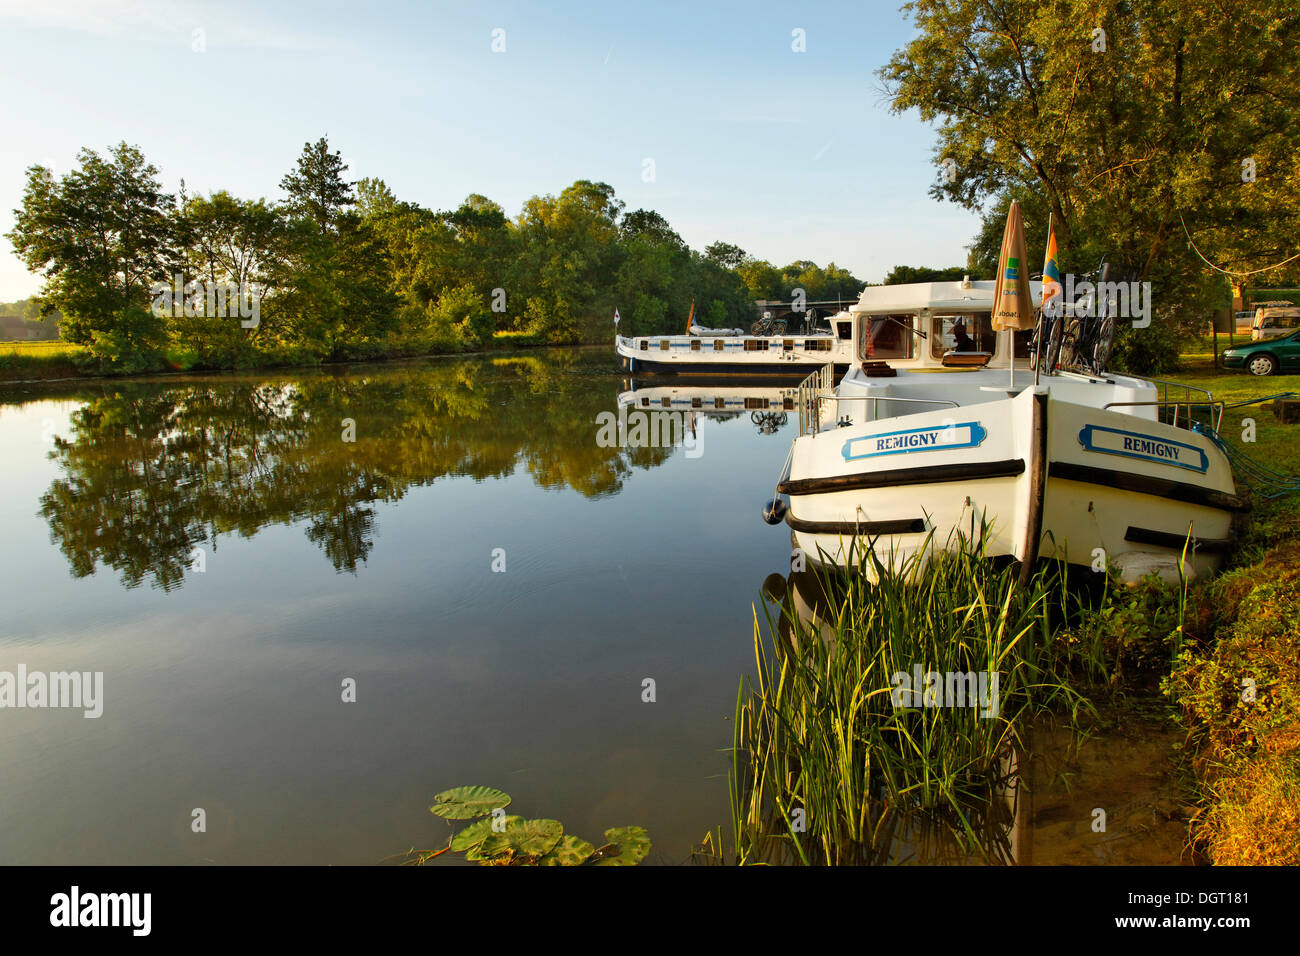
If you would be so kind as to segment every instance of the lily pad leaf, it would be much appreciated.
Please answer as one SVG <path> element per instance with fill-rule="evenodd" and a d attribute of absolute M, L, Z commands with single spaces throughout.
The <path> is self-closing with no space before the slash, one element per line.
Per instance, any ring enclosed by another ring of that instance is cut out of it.
<path fill-rule="evenodd" d="M 510 805 L 511 798 L 502 791 L 482 786 L 464 786 L 441 792 L 434 797 L 434 805 L 429 808 L 432 813 L 448 819 L 472 819 L 489 813 L 495 809 Z"/>
<path fill-rule="evenodd" d="M 519 821 L 507 825 L 503 832 L 489 834 L 480 846 L 479 853 L 490 859 L 512 851 L 515 858 L 525 857 L 540 858 L 549 852 L 559 843 L 563 833 L 563 825 L 558 821 L 545 819 Z"/>
<path fill-rule="evenodd" d="M 477 848 L 493 831 L 493 825 L 496 820 L 492 817 L 487 817 L 473 823 L 456 833 L 451 840 L 450 845 L 452 852 L 466 852 Z M 521 821 L 523 817 L 511 815 L 500 818 L 502 822 L 497 827 L 507 827 L 514 823 Z"/>
<path fill-rule="evenodd" d="M 651 842 L 645 829 L 637 826 L 610 828 L 603 833 L 608 844 L 598 851 L 599 856 L 594 865 L 601 866 L 631 866 L 636 865 L 646 858 L 651 848 Z"/>
<path fill-rule="evenodd" d="M 539 860 L 538 866 L 578 866 L 584 863 L 595 851 L 595 847 L 590 843 L 580 838 L 570 834 L 565 834 L 559 843 Z"/>

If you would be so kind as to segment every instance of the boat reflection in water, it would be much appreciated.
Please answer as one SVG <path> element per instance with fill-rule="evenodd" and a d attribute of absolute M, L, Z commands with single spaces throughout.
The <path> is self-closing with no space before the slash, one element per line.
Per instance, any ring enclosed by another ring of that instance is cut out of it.
<path fill-rule="evenodd" d="M 759 434 L 774 434 L 789 423 L 789 412 L 795 408 L 796 389 L 767 382 L 731 379 L 724 381 L 704 381 L 694 378 L 690 385 L 665 385 L 627 377 L 618 399 L 621 410 L 637 409 L 647 411 L 666 410 L 696 414 L 714 420 L 722 421 L 748 415 Z"/>

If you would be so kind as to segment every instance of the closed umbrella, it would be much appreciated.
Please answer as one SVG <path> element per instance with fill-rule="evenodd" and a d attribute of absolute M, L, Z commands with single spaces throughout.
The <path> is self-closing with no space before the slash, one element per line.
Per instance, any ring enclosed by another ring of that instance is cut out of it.
<path fill-rule="evenodd" d="M 1014 388 L 1014 331 L 1032 329 L 1035 324 L 1035 306 L 1032 300 L 1027 270 L 1027 256 L 1022 215 L 1018 201 L 1013 200 L 1010 206 L 1000 252 L 998 269 L 994 292 L 992 327 L 995 332 L 1008 331 L 1008 348 L 1011 384 Z"/>

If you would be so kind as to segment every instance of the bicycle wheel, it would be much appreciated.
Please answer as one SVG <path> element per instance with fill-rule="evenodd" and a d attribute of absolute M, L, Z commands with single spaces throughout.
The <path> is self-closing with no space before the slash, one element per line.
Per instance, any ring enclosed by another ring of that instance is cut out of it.
<path fill-rule="evenodd" d="M 1092 354 L 1093 371 L 1100 374 L 1105 372 L 1113 347 L 1113 342 L 1115 331 L 1115 321 L 1113 316 L 1108 316 L 1098 319 L 1091 350 Z"/>
<path fill-rule="evenodd" d="M 783 335 L 786 331 L 786 321 L 784 319 L 775 321 L 773 334 L 778 335 Z"/>

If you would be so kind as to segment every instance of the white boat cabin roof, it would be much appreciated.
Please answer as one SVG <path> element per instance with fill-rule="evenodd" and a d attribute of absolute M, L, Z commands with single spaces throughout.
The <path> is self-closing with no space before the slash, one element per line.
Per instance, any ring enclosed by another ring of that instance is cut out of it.
<path fill-rule="evenodd" d="M 918 312 L 924 308 L 933 312 L 962 312 L 991 311 L 995 284 L 993 280 L 970 280 L 966 281 L 949 281 L 866 287 L 860 295 L 859 301 L 848 310 L 854 313 L 880 314 Z M 1041 293 L 1041 281 L 1030 281 L 1031 295 L 1036 302 Z"/>

